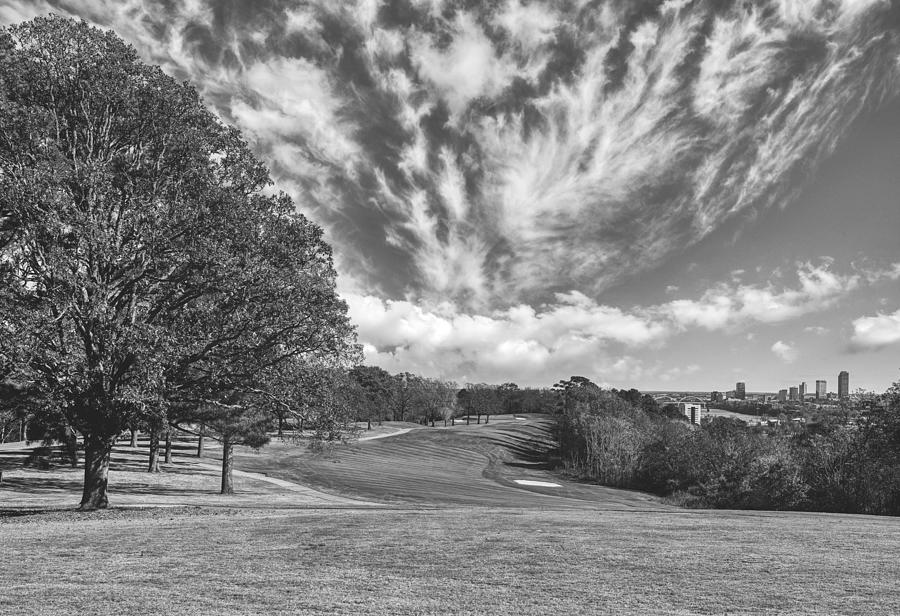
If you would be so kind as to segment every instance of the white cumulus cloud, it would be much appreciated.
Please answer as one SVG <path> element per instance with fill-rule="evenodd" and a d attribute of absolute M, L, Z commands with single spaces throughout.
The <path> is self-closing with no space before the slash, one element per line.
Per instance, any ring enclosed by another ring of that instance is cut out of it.
<path fill-rule="evenodd" d="M 780 359 L 786 363 L 792 363 L 796 361 L 799 356 L 799 353 L 797 349 L 793 344 L 784 342 L 778 339 L 771 347 L 771 351 Z"/>
<path fill-rule="evenodd" d="M 482 314 L 468 314 L 449 302 L 433 305 L 407 300 L 384 300 L 357 290 L 344 290 L 352 319 L 358 324 L 360 339 L 365 345 L 366 360 L 393 371 L 416 370 L 458 380 L 481 375 L 482 380 L 506 381 L 517 375 L 531 383 L 544 383 L 564 375 L 588 372 L 600 382 L 622 382 L 652 375 L 667 383 L 701 370 L 696 364 L 663 370 L 659 365 L 646 365 L 637 355 L 666 345 L 673 337 L 696 328 L 712 331 L 738 331 L 745 326 L 784 322 L 825 308 L 847 295 L 859 286 L 859 275 L 833 272 L 830 259 L 817 264 L 800 263 L 794 287 L 777 288 L 771 283 L 753 285 L 731 282 L 718 284 L 695 300 L 673 300 L 657 305 L 622 308 L 602 304 L 577 291 L 555 294 L 554 302 L 536 307 L 523 304 Z M 795 343 L 777 340 L 770 350 L 787 364 L 796 361 L 800 355 Z"/>
<path fill-rule="evenodd" d="M 855 319 L 852 323 L 853 329 L 851 340 L 853 347 L 859 350 L 867 350 L 878 349 L 900 343 L 900 309 L 891 314 L 884 314 L 880 313 L 874 316 L 866 316 Z"/>
<path fill-rule="evenodd" d="M 798 265 L 797 274 L 798 283 L 796 287 L 781 287 L 770 281 L 764 285 L 741 284 L 735 282 L 719 284 L 706 291 L 698 300 L 686 299 L 674 300 L 662 306 L 661 311 L 670 315 L 673 320 L 683 326 L 695 326 L 713 330 L 749 322 L 772 323 L 781 322 L 828 308 L 860 286 L 864 278 L 858 274 L 844 274 L 833 271 L 831 259 L 825 259 L 818 263 L 805 262 Z"/>

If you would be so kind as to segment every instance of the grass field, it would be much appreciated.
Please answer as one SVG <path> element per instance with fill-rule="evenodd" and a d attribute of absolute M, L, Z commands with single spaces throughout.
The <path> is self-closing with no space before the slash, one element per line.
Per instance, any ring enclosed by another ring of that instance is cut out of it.
<path fill-rule="evenodd" d="M 0 614 L 186 614 L 513 614 L 517 616 L 545 614 L 860 614 L 900 614 L 900 519 L 818 514 L 679 510 L 649 496 L 568 482 L 546 467 L 552 448 L 545 423 L 536 417 L 528 421 L 492 421 L 490 426 L 424 429 L 359 443 L 320 457 L 289 443 L 276 443 L 258 453 L 242 451 L 236 468 L 261 474 L 237 482 L 242 493 L 233 500 L 215 496 L 207 478 L 190 482 L 192 463 L 187 445 L 169 471 L 153 479 L 166 493 L 158 505 L 197 501 L 202 507 L 115 509 L 85 515 L 58 509 L 26 512 L 27 482 L 39 480 L 41 472 L 61 475 L 52 489 L 64 495 L 73 477 L 61 469 L 17 474 L 0 491 Z M 143 451 L 118 453 L 118 476 L 137 483 Z M 152 498 L 127 482 L 112 486 L 114 500 L 138 504 Z M 354 499 L 319 500 L 289 488 L 294 481 Z M 518 478 L 555 480 L 562 487 L 523 489 L 513 482 Z"/>
<path fill-rule="evenodd" d="M 278 512 L 218 510 L 197 515 L 180 511 L 132 512 L 126 517 L 100 514 L 76 522 L 54 514 L 45 518 L 13 518 L 0 525 L 4 557 L 0 563 L 0 612 L 7 614 L 143 614 L 151 603 L 158 614 L 537 614 L 900 614 L 899 567 L 900 527 L 895 520 L 858 517 L 737 513 L 611 512 L 449 508 L 432 510 Z"/>

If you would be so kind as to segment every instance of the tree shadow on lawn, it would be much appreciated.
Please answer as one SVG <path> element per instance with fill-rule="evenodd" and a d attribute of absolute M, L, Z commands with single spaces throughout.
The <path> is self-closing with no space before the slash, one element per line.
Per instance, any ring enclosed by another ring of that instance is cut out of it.
<path fill-rule="evenodd" d="M 83 488 L 83 483 L 81 473 L 76 473 L 71 479 L 58 477 L 19 477 L 5 478 L 0 486 L 0 495 L 6 490 L 20 493 L 37 495 L 63 492 L 67 493 L 80 494 Z M 140 496 L 163 496 L 184 497 L 213 495 L 220 493 L 214 481 L 208 488 L 196 487 L 169 487 L 148 483 L 116 482 L 114 476 L 110 482 L 110 493 L 125 496 L 131 495 Z"/>
<path fill-rule="evenodd" d="M 83 452 L 79 451 L 77 466 L 72 465 L 65 451 L 61 448 L 53 448 L 49 452 L 46 447 L 28 450 L 0 452 L 0 473 L 22 469 L 52 471 L 82 470 L 84 461 Z M 110 465 L 110 471 L 147 472 L 148 460 L 146 452 L 134 452 L 130 450 L 113 450 Z M 161 472 L 168 473 L 193 475 L 206 474 L 203 470 L 195 468 L 188 464 L 183 464 L 184 461 L 197 459 L 181 457 L 172 464 L 166 464 L 161 460 Z"/>
<path fill-rule="evenodd" d="M 201 496 L 218 495 L 220 491 L 218 486 L 212 486 L 207 489 L 182 487 L 183 488 L 161 487 L 157 485 L 143 484 L 119 484 L 112 481 L 109 486 L 111 499 L 117 496 L 127 496 L 131 495 L 148 496 L 163 496 L 184 497 Z"/>
<path fill-rule="evenodd" d="M 67 510 L 69 509 L 49 508 L 17 509 L 4 509 L 0 508 L 0 519 L 7 518 L 15 518 L 29 516 L 36 516 L 52 514 Z"/>
<path fill-rule="evenodd" d="M 56 477 L 14 477 L 8 478 L 4 477 L 2 484 L 0 484 L 0 495 L 4 491 L 8 490 L 16 492 L 31 494 L 40 494 L 58 492 L 68 492 L 81 491 L 83 487 L 81 473 L 71 479 Z"/>
<path fill-rule="evenodd" d="M 526 468 L 536 470 L 554 470 L 559 464 L 559 449 L 555 442 L 548 440 L 532 440 L 524 435 L 514 435 L 506 433 L 488 437 L 495 444 L 502 447 L 511 454 L 512 458 L 503 461 L 509 467 Z"/>
<path fill-rule="evenodd" d="M 113 446 L 113 451 L 119 450 L 124 452 L 139 453 L 147 454 L 149 450 L 149 441 L 138 439 L 137 446 L 132 448 L 128 439 L 120 440 Z M 196 452 L 197 444 L 195 440 L 193 443 L 173 440 L 172 445 L 173 453 L 180 454 L 187 452 L 191 453 Z M 160 439 L 160 454 L 164 454 L 164 441 Z"/>
<path fill-rule="evenodd" d="M 516 459 L 504 461 L 507 466 L 540 470 L 552 470 L 558 466 L 558 450 L 554 449 L 548 449 L 544 450 L 531 447 L 523 444 L 519 445 L 514 445 L 507 443 L 503 445 Z"/>
<path fill-rule="evenodd" d="M 134 452 L 127 450 L 113 450 L 110 462 L 110 471 L 147 472 L 148 466 L 148 456 L 146 452 Z M 160 455 L 160 463 L 161 473 L 185 474 L 190 475 L 213 474 L 213 472 L 195 467 L 191 462 L 201 460 L 195 457 L 175 457 L 172 464 L 166 464 Z"/>
<path fill-rule="evenodd" d="M 6 452 L 0 453 L 0 471 L 6 471 L 21 468 L 29 456 L 28 452 L 22 452 L 16 451 L 14 452 Z"/>
<path fill-rule="evenodd" d="M 0 452 L 0 471 L 9 471 L 22 468 L 46 470 L 74 468 L 68 454 L 62 446 L 47 446 L 39 445 L 29 449 Z"/>

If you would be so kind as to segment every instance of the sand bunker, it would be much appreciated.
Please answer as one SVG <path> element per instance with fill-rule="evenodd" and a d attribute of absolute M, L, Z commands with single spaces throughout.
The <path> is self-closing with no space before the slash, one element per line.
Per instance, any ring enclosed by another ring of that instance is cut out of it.
<path fill-rule="evenodd" d="M 562 487 L 560 484 L 549 482 L 530 480 L 514 480 L 517 484 L 529 486 L 544 487 Z"/>

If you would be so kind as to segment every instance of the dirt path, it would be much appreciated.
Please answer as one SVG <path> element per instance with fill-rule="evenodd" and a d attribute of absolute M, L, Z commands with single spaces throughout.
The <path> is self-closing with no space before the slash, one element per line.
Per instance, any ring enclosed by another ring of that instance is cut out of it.
<path fill-rule="evenodd" d="M 404 428 L 393 432 L 358 438 L 357 442 L 369 441 L 374 440 L 397 436 L 408 433 L 415 428 Z"/>

